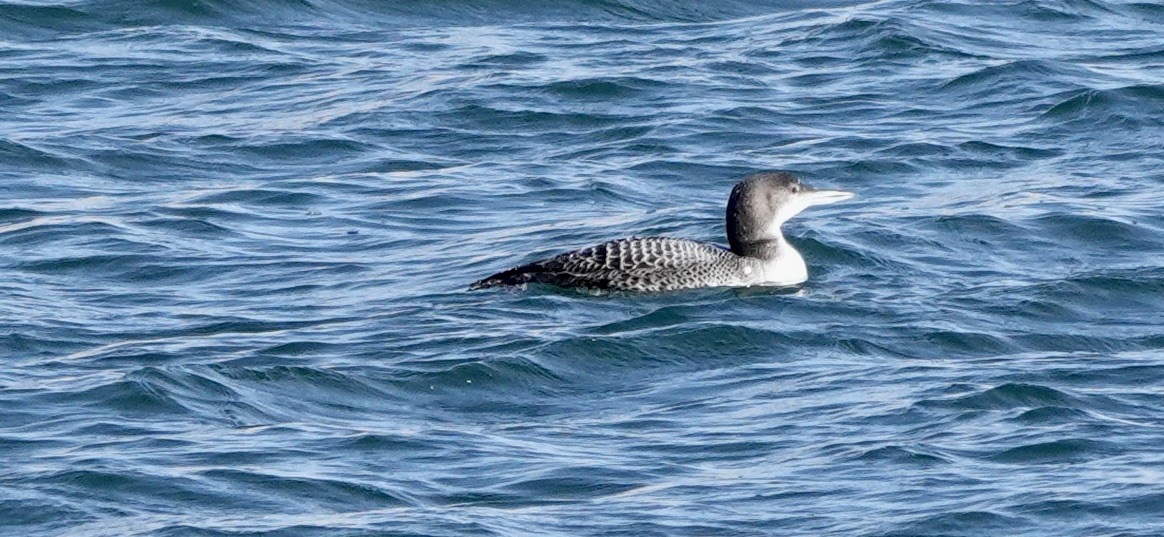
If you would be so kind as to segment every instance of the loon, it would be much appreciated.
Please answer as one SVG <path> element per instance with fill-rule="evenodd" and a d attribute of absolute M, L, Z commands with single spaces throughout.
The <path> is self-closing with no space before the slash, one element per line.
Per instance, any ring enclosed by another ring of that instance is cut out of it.
<path fill-rule="evenodd" d="M 633 237 L 615 240 L 516 267 L 490 276 L 471 284 L 470 289 L 542 283 L 566 287 L 645 292 L 655 292 L 707 287 L 792 286 L 808 280 L 807 267 L 800 253 L 786 241 L 781 231 L 782 224 L 809 206 L 833 203 L 851 198 L 854 194 L 846 191 L 817 189 L 805 184 L 789 172 L 762 172 L 748 176 L 732 189 L 726 209 L 726 227 L 730 248 L 692 240 L 666 237 Z"/>

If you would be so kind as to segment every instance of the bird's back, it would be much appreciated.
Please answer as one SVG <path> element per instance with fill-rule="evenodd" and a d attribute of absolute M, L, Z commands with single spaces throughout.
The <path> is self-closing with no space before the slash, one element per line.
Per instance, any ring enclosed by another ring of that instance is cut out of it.
<path fill-rule="evenodd" d="M 505 285 L 519 285 L 536 282 L 561 286 L 638 291 L 659 291 L 738 284 L 741 277 L 741 258 L 727 250 L 711 244 L 685 239 L 662 237 L 632 238 L 611 241 L 507 270 L 474 283 L 473 289 Z"/>

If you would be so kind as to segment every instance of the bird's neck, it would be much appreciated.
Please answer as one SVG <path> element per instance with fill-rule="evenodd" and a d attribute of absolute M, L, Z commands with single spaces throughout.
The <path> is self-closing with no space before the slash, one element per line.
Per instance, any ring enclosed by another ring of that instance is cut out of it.
<path fill-rule="evenodd" d="M 792 285 L 800 283 L 807 279 L 807 267 L 800 253 L 780 235 L 770 239 L 740 243 L 732 250 L 738 255 L 755 261 L 758 265 L 761 271 L 758 276 L 760 283 L 778 285 Z"/>
<path fill-rule="evenodd" d="M 787 256 L 794 256 L 799 257 L 799 253 L 786 241 L 781 233 L 777 231 L 766 236 L 752 240 L 735 242 L 732 245 L 732 251 L 739 256 L 768 261 Z"/>

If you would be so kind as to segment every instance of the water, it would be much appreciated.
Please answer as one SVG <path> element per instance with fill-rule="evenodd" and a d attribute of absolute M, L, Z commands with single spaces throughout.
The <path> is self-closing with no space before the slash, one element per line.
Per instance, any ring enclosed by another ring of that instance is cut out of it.
<path fill-rule="evenodd" d="M 1164 534 L 1164 37 L 1164 6 L 1155 2 L 1040 0 L 989 3 L 940 1 L 691 3 L 644 0 L 417 2 L 230 0 L 3 0 L 0 17 L 0 535 L 1015 535 L 1144 536 Z M 647 296 L 590 295 L 551 289 L 467 291 L 468 282 L 521 262 L 634 232 L 723 242 L 722 211 L 730 187 L 748 171 L 792 169 L 814 185 L 855 191 L 854 201 L 811 209 L 787 226 L 812 275 L 801 291 L 715 289 Z"/>

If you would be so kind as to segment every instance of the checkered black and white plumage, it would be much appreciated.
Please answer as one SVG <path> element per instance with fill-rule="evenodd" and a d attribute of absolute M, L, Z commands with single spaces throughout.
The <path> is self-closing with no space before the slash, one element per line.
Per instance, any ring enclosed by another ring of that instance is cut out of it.
<path fill-rule="evenodd" d="M 686 239 L 664 237 L 632 238 L 611 241 L 514 268 L 494 275 L 474 283 L 473 288 L 534 283 L 546 283 L 560 286 L 654 292 L 703 287 L 745 285 L 745 259 L 725 249 L 709 244 Z"/>

